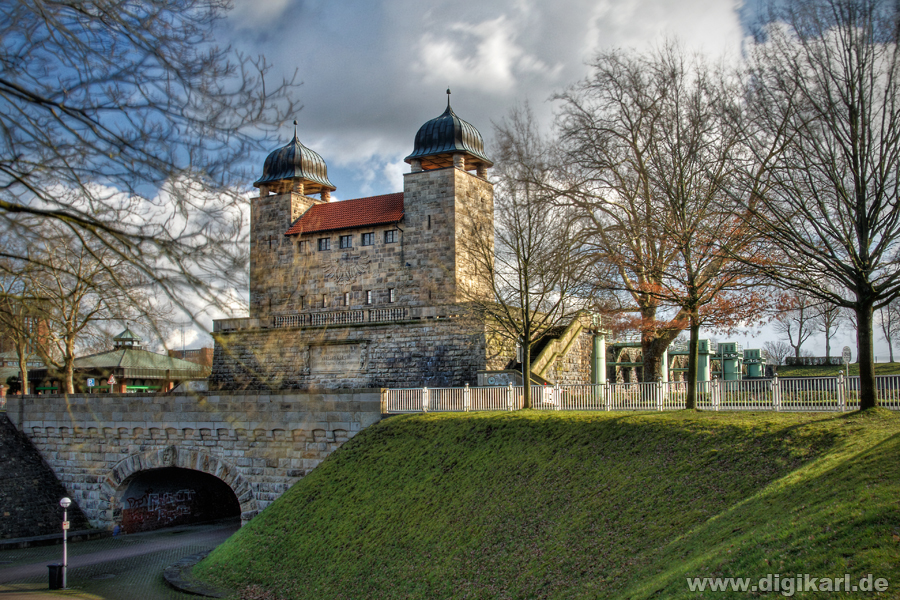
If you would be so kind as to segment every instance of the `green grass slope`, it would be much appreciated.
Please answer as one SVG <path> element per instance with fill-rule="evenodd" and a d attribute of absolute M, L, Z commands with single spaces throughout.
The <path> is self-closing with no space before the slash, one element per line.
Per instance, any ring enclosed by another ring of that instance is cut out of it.
<path fill-rule="evenodd" d="M 530 412 L 393 416 L 356 436 L 195 568 L 196 575 L 240 591 L 244 598 L 696 598 L 705 596 L 688 590 L 685 577 L 722 575 L 759 578 L 769 573 L 886 577 L 900 591 L 900 416 L 880 410 L 845 415 L 700 413 L 688 411 L 650 414 Z M 709 597 L 747 597 L 747 593 L 707 593 Z M 821 597 L 812 592 L 794 597 Z"/>

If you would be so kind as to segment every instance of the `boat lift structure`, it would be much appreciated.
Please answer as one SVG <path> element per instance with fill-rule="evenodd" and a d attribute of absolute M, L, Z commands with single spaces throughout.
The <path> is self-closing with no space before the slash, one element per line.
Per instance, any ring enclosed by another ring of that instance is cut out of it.
<path fill-rule="evenodd" d="M 705 338 L 699 340 L 697 374 L 698 381 L 708 381 L 715 379 L 729 381 L 764 377 L 767 354 L 763 349 L 744 349 L 739 342 L 727 342 L 719 343 Z M 613 341 L 602 340 L 602 347 L 607 348 L 607 377 L 615 381 L 630 379 L 634 381 L 638 380 L 637 369 L 643 368 L 640 335 L 621 336 Z M 677 340 L 664 351 L 660 361 L 667 366 L 663 370 L 661 382 L 665 382 L 683 379 L 687 370 L 689 351 L 689 343 L 684 340 Z M 595 356 L 599 355 L 600 345 L 595 338 Z"/>

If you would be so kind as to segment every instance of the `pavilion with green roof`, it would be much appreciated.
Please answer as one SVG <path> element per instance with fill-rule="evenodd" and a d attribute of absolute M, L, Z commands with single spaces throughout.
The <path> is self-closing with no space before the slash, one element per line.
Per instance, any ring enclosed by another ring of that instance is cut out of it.
<path fill-rule="evenodd" d="M 113 339 L 114 347 L 111 351 L 76 358 L 74 384 L 76 393 L 90 393 L 167 392 L 182 382 L 206 379 L 209 375 L 209 368 L 192 362 L 152 352 L 143 348 L 141 338 L 127 328 Z M 30 371 L 30 377 L 35 383 L 34 390 L 39 393 L 58 393 L 60 378 L 58 373 L 45 368 Z"/>

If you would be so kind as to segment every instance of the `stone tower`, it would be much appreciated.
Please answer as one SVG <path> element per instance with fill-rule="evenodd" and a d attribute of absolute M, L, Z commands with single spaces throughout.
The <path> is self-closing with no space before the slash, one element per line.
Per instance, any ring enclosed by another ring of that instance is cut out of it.
<path fill-rule="evenodd" d="M 273 297 L 272 288 L 280 286 L 279 282 L 271 278 L 280 260 L 289 250 L 289 241 L 285 237 L 286 228 L 315 204 L 328 202 L 332 191 L 336 189 L 327 177 L 327 166 L 321 156 L 300 143 L 297 134 L 296 119 L 293 139 L 286 145 L 270 153 L 265 161 L 262 175 L 253 185 L 259 189 L 259 197 L 251 199 L 250 267 L 250 313 L 254 318 L 270 314 Z M 313 198 L 312 194 L 319 194 L 320 198 Z"/>
<path fill-rule="evenodd" d="M 493 257 L 493 186 L 486 178 L 487 170 L 493 163 L 484 155 L 484 140 L 476 128 L 456 115 L 450 106 L 448 89 L 448 103 L 444 113 L 422 125 L 416 135 L 413 152 L 403 160 L 412 166 L 404 181 L 405 238 L 409 248 L 415 248 L 415 253 L 408 256 L 409 265 L 426 286 L 430 301 L 440 304 L 465 302 L 474 299 L 485 299 L 486 290 L 482 290 L 475 272 L 487 257 Z"/>

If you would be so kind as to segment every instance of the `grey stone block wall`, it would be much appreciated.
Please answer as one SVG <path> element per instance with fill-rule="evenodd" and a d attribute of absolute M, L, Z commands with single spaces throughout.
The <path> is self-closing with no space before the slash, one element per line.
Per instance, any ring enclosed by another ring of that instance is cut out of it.
<path fill-rule="evenodd" d="M 0 539 L 20 538 L 63 533 L 61 529 L 63 511 L 58 501 L 69 493 L 57 478 L 38 450 L 25 435 L 14 427 L 5 414 L 0 413 Z M 76 503 L 67 510 L 72 531 L 89 529 L 89 522 Z"/>
<path fill-rule="evenodd" d="M 25 434 L 94 527 L 113 528 L 116 510 L 130 477 L 144 470 L 173 466 L 201 471 L 220 478 L 231 487 L 240 502 L 243 520 L 250 520 L 356 433 L 381 419 L 380 390 L 365 390 L 301 393 L 213 393 L 201 396 L 181 396 L 118 394 L 64 396 L 54 395 L 10 398 L 8 408 L 12 421 Z"/>
<path fill-rule="evenodd" d="M 261 330 L 242 330 L 218 334 L 210 380 L 210 389 L 289 389 L 357 387 L 368 388 L 449 387 L 475 384 L 478 370 L 484 370 L 487 364 L 484 328 L 466 317 L 425 319 L 376 325 L 370 324 Z M 313 355 L 323 347 L 354 354 L 354 360 L 331 372 L 317 371 Z"/>

